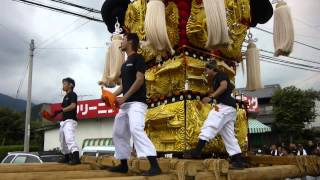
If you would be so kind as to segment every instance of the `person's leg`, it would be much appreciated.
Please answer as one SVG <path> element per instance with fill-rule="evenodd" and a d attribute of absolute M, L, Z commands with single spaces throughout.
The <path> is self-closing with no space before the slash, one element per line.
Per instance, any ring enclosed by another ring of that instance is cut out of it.
<path fill-rule="evenodd" d="M 133 143 L 135 146 L 138 158 L 141 157 L 147 157 L 149 161 L 151 166 L 150 170 L 142 174 L 143 175 L 148 176 L 157 175 L 161 173 L 156 157 L 157 157 L 156 150 L 153 144 L 149 138 L 148 137 L 144 130 L 145 124 L 145 114 L 148 106 L 143 103 L 137 103 L 139 102 L 131 104 L 128 112 L 130 128 L 130 131 L 132 135 Z"/>
<path fill-rule="evenodd" d="M 130 157 L 131 152 L 130 143 L 130 137 L 131 135 L 129 129 L 129 125 L 127 111 L 126 109 L 120 109 L 119 113 L 116 115 L 113 128 L 113 141 L 115 148 L 115 158 L 119 160 L 120 160 L 121 164 L 119 166 L 113 167 L 109 170 L 113 172 L 127 173 L 128 171 L 128 166 L 127 161 Z"/>
<path fill-rule="evenodd" d="M 224 117 L 224 115 L 222 111 L 220 110 L 223 110 L 219 105 L 219 111 L 215 111 L 215 109 L 213 109 L 209 112 L 208 116 L 203 125 L 199 136 L 199 140 L 195 149 L 191 150 L 192 151 L 188 154 L 185 154 L 185 157 L 188 158 L 200 158 L 201 156 L 202 149 L 204 148 L 205 144 L 216 137 L 220 130 L 223 126 L 225 122 Z"/>
<path fill-rule="evenodd" d="M 226 111 L 225 118 L 226 123 L 222 129 L 220 130 L 220 134 L 222 138 L 227 151 L 230 157 L 232 166 L 233 168 L 240 169 L 247 167 L 247 164 L 243 161 L 241 150 L 237 139 L 236 138 L 235 133 L 234 126 L 236 119 L 236 110 L 232 108 Z"/>
<path fill-rule="evenodd" d="M 235 132 L 234 127 L 236 116 L 236 112 L 231 112 L 227 114 L 226 113 L 225 120 L 227 121 L 223 128 L 221 129 L 220 134 L 221 136 L 229 156 L 233 156 L 233 155 L 241 153 L 241 150 L 237 140 L 235 136 Z"/>
<path fill-rule="evenodd" d="M 63 129 L 64 122 L 60 122 L 59 137 L 60 145 L 62 154 L 64 155 L 62 159 L 59 160 L 59 163 L 68 163 L 70 160 L 71 152 L 69 150 L 65 140 Z"/>
<path fill-rule="evenodd" d="M 79 148 L 77 144 L 76 145 L 75 132 L 77 126 L 77 122 L 75 120 L 69 119 L 70 120 L 66 120 L 65 123 L 63 130 L 65 138 L 66 143 L 68 147 L 68 150 L 72 153 L 71 158 L 70 164 L 74 165 L 76 164 L 80 164 L 79 153 Z"/>

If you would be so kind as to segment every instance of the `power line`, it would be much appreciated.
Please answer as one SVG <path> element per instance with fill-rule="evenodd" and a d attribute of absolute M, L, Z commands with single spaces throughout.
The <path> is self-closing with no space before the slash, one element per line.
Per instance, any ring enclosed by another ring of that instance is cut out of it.
<path fill-rule="evenodd" d="M 28 70 L 29 66 L 29 60 L 26 65 L 25 70 L 23 72 L 21 79 L 20 79 L 16 93 L 16 97 L 17 99 L 19 95 L 23 85 L 24 81 L 26 77 L 26 74 Z"/>
<path fill-rule="evenodd" d="M 98 22 L 103 22 L 103 20 L 95 18 L 96 17 L 91 17 L 81 14 L 73 12 L 56 7 L 51 6 L 35 2 L 34 2 L 27 0 L 12 0 L 20 3 L 23 3 L 28 5 L 40 7 L 54 11 L 62 13 L 71 15 L 84 18 L 90 20 Z"/>
<path fill-rule="evenodd" d="M 305 59 L 297 57 L 291 56 L 287 56 L 285 57 L 289 58 L 302 61 L 316 64 L 320 64 L 320 62 L 319 62 L 312 60 Z M 274 54 L 274 52 L 262 49 L 259 49 L 259 51 L 265 52 L 270 54 Z M 246 46 L 241 46 L 246 48 L 248 47 Z"/>
<path fill-rule="evenodd" d="M 95 13 L 99 13 L 99 14 L 102 12 L 93 8 L 90 8 L 76 4 L 62 0 L 51 0 L 51 1 L 59 3 L 66 5 L 67 5 L 78 8 L 91 12 Z"/>
<path fill-rule="evenodd" d="M 42 49 L 46 47 L 56 41 L 60 39 L 66 35 L 67 34 L 78 29 L 83 26 L 90 22 L 90 20 L 88 20 L 86 21 L 78 26 L 77 26 L 69 31 L 64 33 L 65 34 L 62 34 L 59 38 L 55 39 L 49 43 L 48 42 L 45 46 L 44 45 Z"/>
<path fill-rule="evenodd" d="M 40 42 L 38 46 L 40 47 L 44 44 L 45 44 L 49 41 L 51 40 L 49 39 L 53 39 L 60 34 L 65 30 L 66 30 L 71 27 L 71 26 L 75 24 L 83 18 L 80 17 L 78 18 L 74 21 L 62 29 L 65 29 L 59 32 L 54 34 L 42 42 L 41 43 Z M 87 15 L 91 12 L 89 12 L 85 15 Z"/>
<path fill-rule="evenodd" d="M 260 60 L 261 60 L 272 63 L 277 64 L 284 66 L 292 67 L 294 68 L 306 70 L 317 72 L 320 72 L 320 67 L 314 66 L 303 64 L 292 62 L 269 56 L 265 55 L 261 55 Z"/>
<path fill-rule="evenodd" d="M 284 66 L 298 69 L 303 70 L 311 71 L 316 72 L 320 72 L 320 71 L 310 69 L 299 67 L 294 66 L 286 64 L 279 63 L 271 60 L 263 59 L 263 58 L 259 60 L 270 63 Z"/>
<path fill-rule="evenodd" d="M 320 67 L 313 66 L 304 64 L 296 63 L 297 62 L 292 62 L 284 60 L 278 58 L 270 57 L 272 56 L 261 55 L 262 58 L 266 58 L 267 59 L 276 61 L 284 63 L 298 66 L 308 68 L 320 70 Z"/>
<path fill-rule="evenodd" d="M 313 49 L 318 50 L 320 51 L 320 48 L 312 46 L 302 42 L 294 40 L 295 43 L 308 47 Z M 254 28 L 257 29 L 261 31 L 269 34 L 273 34 L 273 32 L 267 30 L 257 27 Z"/>
<path fill-rule="evenodd" d="M 320 64 L 320 62 L 315 61 L 311 60 L 303 59 L 298 57 L 288 56 L 288 58 L 290 58 L 298 60 L 307 62 L 316 64 Z M 265 52 L 271 54 L 275 54 L 273 52 L 261 49 L 259 49 L 260 51 Z"/>

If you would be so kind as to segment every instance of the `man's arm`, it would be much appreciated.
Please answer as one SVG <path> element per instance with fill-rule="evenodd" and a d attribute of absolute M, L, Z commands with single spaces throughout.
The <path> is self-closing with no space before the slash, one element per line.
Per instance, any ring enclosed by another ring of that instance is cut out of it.
<path fill-rule="evenodd" d="M 116 96 L 118 96 L 122 93 L 123 89 L 123 88 L 122 84 L 116 89 L 117 90 L 112 93 Z"/>
<path fill-rule="evenodd" d="M 68 112 L 73 110 L 77 108 L 77 107 L 76 103 L 71 103 L 70 105 L 64 108 L 62 108 L 63 113 L 64 112 Z"/>
<path fill-rule="evenodd" d="M 141 88 L 141 87 L 144 83 L 144 75 L 143 73 L 138 71 L 136 74 L 136 79 L 135 81 L 130 88 L 126 94 L 124 94 L 123 98 L 126 100 Z"/>
<path fill-rule="evenodd" d="M 215 98 L 219 97 L 220 95 L 224 93 L 227 89 L 227 86 L 228 84 L 226 80 L 224 80 L 220 82 L 220 85 L 216 91 L 210 94 L 210 97 Z"/>

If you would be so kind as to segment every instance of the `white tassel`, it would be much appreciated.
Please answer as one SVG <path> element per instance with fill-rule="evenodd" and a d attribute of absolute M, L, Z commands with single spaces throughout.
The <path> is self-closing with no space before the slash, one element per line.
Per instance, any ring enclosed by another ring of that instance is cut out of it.
<path fill-rule="evenodd" d="M 245 54 L 246 55 L 246 59 L 247 77 L 247 82 L 246 89 L 251 91 L 262 88 L 261 81 L 260 70 L 260 66 L 259 51 L 256 47 L 256 45 L 252 42 L 254 41 L 250 41 Z"/>
<path fill-rule="evenodd" d="M 100 84 L 104 84 L 108 87 L 111 87 L 117 84 L 119 84 L 120 80 L 121 67 L 125 59 L 125 55 L 124 54 L 119 47 L 121 46 L 122 39 L 122 35 L 113 35 L 111 44 L 108 49 L 106 56 L 104 71 Z"/>
<path fill-rule="evenodd" d="M 274 34 L 273 39 L 274 37 L 274 42 L 275 56 L 281 56 L 279 55 L 287 56 L 292 52 L 294 40 L 294 30 L 290 9 L 287 4 L 283 1 L 279 1 L 276 7 L 274 14 Z"/>
<path fill-rule="evenodd" d="M 172 55 L 174 52 L 167 33 L 166 21 L 165 12 L 165 5 L 163 1 L 161 0 L 149 0 L 147 7 L 145 19 L 145 31 L 147 42 L 148 40 L 157 51 L 169 51 Z"/>
<path fill-rule="evenodd" d="M 207 26 L 208 38 L 206 44 L 206 48 L 210 49 L 214 49 L 221 46 L 225 46 L 229 44 L 230 39 L 229 39 L 227 22 L 226 15 L 225 4 L 224 0 L 203 0 L 204 7 L 206 16 Z"/>

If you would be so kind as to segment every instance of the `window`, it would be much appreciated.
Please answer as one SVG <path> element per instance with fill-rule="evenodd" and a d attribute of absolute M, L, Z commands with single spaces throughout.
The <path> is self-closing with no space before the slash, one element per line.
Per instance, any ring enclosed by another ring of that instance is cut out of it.
<path fill-rule="evenodd" d="M 17 164 L 24 163 L 25 163 L 27 157 L 25 156 L 27 155 L 19 155 L 14 159 L 13 163 Z"/>
<path fill-rule="evenodd" d="M 14 157 L 14 155 L 11 155 L 7 157 L 3 162 L 4 163 L 11 163 L 11 162 Z"/>
<path fill-rule="evenodd" d="M 37 157 L 31 156 L 27 156 L 25 163 L 41 163 L 39 159 Z"/>
<path fill-rule="evenodd" d="M 271 106 L 266 106 L 265 109 L 267 111 L 272 111 L 273 109 L 273 107 Z"/>

